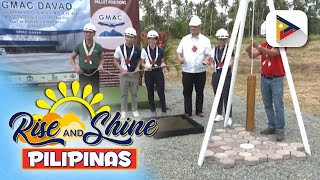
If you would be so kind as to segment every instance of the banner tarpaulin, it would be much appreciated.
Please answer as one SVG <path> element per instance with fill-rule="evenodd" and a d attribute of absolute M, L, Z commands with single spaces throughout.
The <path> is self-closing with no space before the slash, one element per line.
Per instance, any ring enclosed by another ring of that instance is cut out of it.
<path fill-rule="evenodd" d="M 119 83 L 119 77 L 115 75 L 110 75 L 111 72 L 118 74 L 119 72 L 113 64 L 113 56 L 115 49 L 119 46 L 124 43 L 125 39 L 123 34 L 126 28 L 131 27 L 136 28 L 138 35 L 140 31 L 139 16 L 139 0 L 91 0 L 90 4 L 92 20 L 91 22 L 96 26 L 97 30 L 95 38 L 95 41 L 101 44 L 105 49 L 105 63 L 104 68 L 110 72 L 108 75 L 106 72 L 101 72 L 100 83 L 101 86 L 117 86 Z"/>
<path fill-rule="evenodd" d="M 95 40 L 102 45 L 105 50 L 105 70 L 118 75 L 118 71 L 114 66 L 112 61 L 115 48 L 125 42 L 123 32 L 128 27 L 134 27 L 139 32 L 139 0 L 64 0 L 60 1 L 50 0 L 36 0 L 30 1 L 26 0 L 6 1 L 0 1 L 0 42 L 1 58 L 9 59 L 0 62 L 6 64 L 6 68 L 0 68 L 0 71 L 19 73 L 19 77 L 25 74 L 25 76 L 48 73 L 58 73 L 72 71 L 71 65 L 68 62 L 70 54 L 75 46 L 83 41 L 83 26 L 90 22 L 96 26 L 97 30 Z M 119 77 L 115 75 L 111 75 L 101 71 L 101 86 L 118 86 L 119 82 Z"/>

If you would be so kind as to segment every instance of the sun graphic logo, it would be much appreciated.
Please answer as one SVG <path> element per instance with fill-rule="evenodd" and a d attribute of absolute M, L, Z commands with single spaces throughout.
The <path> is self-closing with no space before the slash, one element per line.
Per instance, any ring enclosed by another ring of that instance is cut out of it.
<path fill-rule="evenodd" d="M 72 95 L 67 97 L 67 86 L 64 82 L 60 82 L 58 85 L 59 92 L 61 93 L 62 97 L 61 99 L 57 99 L 56 93 L 51 89 L 46 89 L 45 94 L 49 99 L 53 101 L 53 105 L 51 107 L 45 100 L 41 99 L 36 101 L 36 105 L 40 108 L 50 110 L 47 114 L 43 116 L 38 114 L 34 114 L 33 116 L 26 112 L 19 112 L 12 116 L 9 122 L 9 126 L 12 128 L 17 119 L 23 117 L 21 123 L 15 132 L 13 137 L 14 141 L 20 140 L 21 142 L 36 146 L 54 145 L 59 144 L 66 145 L 66 141 L 76 141 L 83 138 L 82 137 L 86 131 L 86 126 L 79 118 L 76 114 L 72 113 L 66 113 L 63 117 L 56 113 L 55 111 L 58 107 L 64 103 L 72 101 L 77 102 L 81 104 L 87 108 L 92 119 L 97 114 L 101 112 L 110 112 L 111 108 L 108 106 L 103 106 L 95 112 L 92 106 L 102 101 L 103 99 L 103 94 L 99 93 L 95 94 L 92 99 L 90 103 L 85 100 L 92 92 L 92 85 L 87 85 L 84 87 L 82 97 L 78 97 L 78 93 L 80 88 L 80 84 L 77 80 L 72 83 Z"/>

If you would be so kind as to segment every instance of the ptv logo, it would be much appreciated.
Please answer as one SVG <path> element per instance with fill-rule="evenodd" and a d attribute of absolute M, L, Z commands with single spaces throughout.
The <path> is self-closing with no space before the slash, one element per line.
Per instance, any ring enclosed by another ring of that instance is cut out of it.
<path fill-rule="evenodd" d="M 308 37 L 308 22 L 306 14 L 304 12 L 297 10 L 278 10 L 270 12 L 267 16 L 266 23 L 266 39 L 269 44 L 274 47 L 300 47 L 304 45 L 307 41 Z"/>

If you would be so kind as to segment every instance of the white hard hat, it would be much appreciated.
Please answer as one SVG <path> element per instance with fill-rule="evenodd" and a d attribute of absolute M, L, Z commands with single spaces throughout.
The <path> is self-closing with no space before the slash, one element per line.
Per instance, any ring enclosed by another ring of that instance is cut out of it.
<path fill-rule="evenodd" d="M 96 30 L 96 28 L 93 24 L 89 23 L 85 25 L 83 29 L 83 31 L 88 31 L 95 32 Z"/>
<path fill-rule="evenodd" d="M 218 38 L 225 39 L 227 39 L 229 36 L 228 31 L 223 28 L 222 28 L 217 31 L 215 36 Z"/>
<path fill-rule="evenodd" d="M 124 35 L 133 37 L 137 36 L 136 30 L 132 27 L 130 27 L 126 29 L 124 33 Z"/>
<path fill-rule="evenodd" d="M 201 20 L 197 15 L 193 15 L 193 16 L 190 21 L 189 24 L 189 26 L 198 26 L 202 24 Z"/>
<path fill-rule="evenodd" d="M 147 35 L 147 38 L 158 38 L 159 36 L 159 34 L 154 30 L 150 30 Z"/>
<path fill-rule="evenodd" d="M 266 21 L 265 21 L 261 24 L 260 31 L 260 35 L 262 36 L 266 36 Z"/>

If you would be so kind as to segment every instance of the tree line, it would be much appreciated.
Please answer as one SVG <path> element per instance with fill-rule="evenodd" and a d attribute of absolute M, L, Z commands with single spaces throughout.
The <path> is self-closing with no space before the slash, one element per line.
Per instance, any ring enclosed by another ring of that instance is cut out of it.
<path fill-rule="evenodd" d="M 216 31 L 221 28 L 226 28 L 231 33 L 240 2 L 240 0 L 233 0 L 232 6 L 228 5 L 228 0 L 205 0 L 199 3 L 194 3 L 190 0 L 169 0 L 165 1 L 161 0 L 139 0 L 140 7 L 144 13 L 140 22 L 142 31 L 147 31 L 153 29 L 166 32 L 170 34 L 175 38 L 180 38 L 189 33 L 189 28 L 188 26 L 189 20 L 193 14 L 198 15 L 202 20 L 202 33 L 210 37 L 214 37 Z M 285 0 L 274 0 L 274 5 L 277 10 L 286 10 L 291 9 L 304 11 L 308 18 L 308 26 L 309 34 L 320 34 L 320 0 L 295 0 L 291 1 Z M 267 0 L 255 0 L 255 10 L 254 15 L 255 19 L 254 26 L 254 35 L 259 35 L 261 22 L 262 23 L 269 12 L 269 8 L 267 4 Z M 252 0 L 250 1 L 248 7 L 246 19 L 246 25 L 244 31 L 244 36 L 248 38 L 251 34 L 251 23 L 253 12 Z M 216 7 L 222 11 L 220 12 L 216 11 Z"/>

